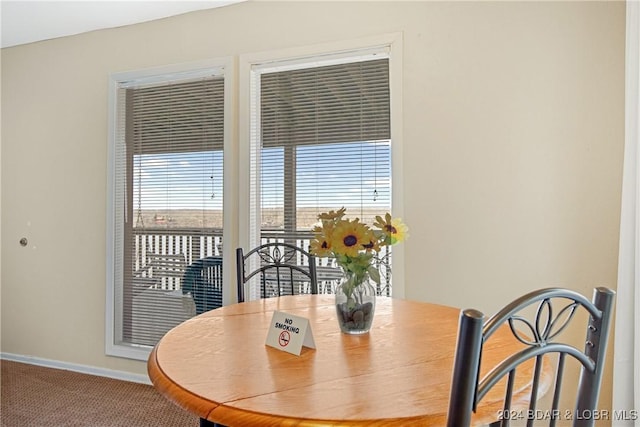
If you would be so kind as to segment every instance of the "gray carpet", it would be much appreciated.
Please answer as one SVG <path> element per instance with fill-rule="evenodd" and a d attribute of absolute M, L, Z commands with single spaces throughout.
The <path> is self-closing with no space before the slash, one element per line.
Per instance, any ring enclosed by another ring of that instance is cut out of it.
<path fill-rule="evenodd" d="M 158 426 L 195 427 L 200 426 L 198 417 L 187 412 L 167 400 L 151 386 L 73 372 L 2 360 L 1 367 L 0 422 L 3 427 L 29 427 L 33 426 L 74 427 Z"/>

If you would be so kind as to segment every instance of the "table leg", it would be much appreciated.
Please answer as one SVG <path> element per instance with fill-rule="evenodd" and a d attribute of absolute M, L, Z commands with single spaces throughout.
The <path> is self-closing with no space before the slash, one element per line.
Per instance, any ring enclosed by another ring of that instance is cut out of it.
<path fill-rule="evenodd" d="M 200 427 L 226 427 L 221 424 L 215 423 L 203 418 L 200 418 Z"/>

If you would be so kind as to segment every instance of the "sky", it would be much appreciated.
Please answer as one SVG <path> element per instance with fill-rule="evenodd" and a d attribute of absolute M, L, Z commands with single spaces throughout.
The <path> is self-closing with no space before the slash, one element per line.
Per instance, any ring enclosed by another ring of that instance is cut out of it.
<path fill-rule="evenodd" d="M 297 207 L 369 207 L 390 206 L 390 141 L 376 142 L 325 144 L 297 147 L 296 164 Z M 223 151 L 136 155 L 134 159 L 134 207 L 145 210 L 160 209 L 222 209 L 223 181 Z M 261 203 L 263 207 L 281 207 L 284 202 L 284 152 L 282 148 L 263 149 L 261 163 L 263 170 L 261 175 L 262 193 Z"/>

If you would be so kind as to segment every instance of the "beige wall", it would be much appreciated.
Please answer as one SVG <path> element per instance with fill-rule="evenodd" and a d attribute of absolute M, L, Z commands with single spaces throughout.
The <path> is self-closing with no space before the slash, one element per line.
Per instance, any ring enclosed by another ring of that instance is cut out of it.
<path fill-rule="evenodd" d="M 144 374 L 145 363 L 105 356 L 105 243 L 107 155 L 107 81 L 110 73 L 171 64 L 401 32 L 403 36 L 403 209 L 411 236 L 406 245 L 406 298 L 492 311 L 511 298 L 537 287 L 560 284 L 588 294 L 595 285 L 615 286 L 616 280 L 624 118 L 624 58 L 625 14 L 623 2 L 474 2 L 325 2 L 250 2 L 143 24 L 85 34 L 2 50 L 2 204 L 2 351 Z M 607 377 L 601 403 L 609 407 L 610 381 Z M 22 236 L 30 239 L 27 248 L 17 244 Z"/>

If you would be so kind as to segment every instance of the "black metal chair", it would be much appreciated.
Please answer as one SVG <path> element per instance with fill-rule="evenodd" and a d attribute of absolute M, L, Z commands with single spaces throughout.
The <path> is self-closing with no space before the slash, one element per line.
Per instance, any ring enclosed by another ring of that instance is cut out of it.
<path fill-rule="evenodd" d="M 504 409 L 496 414 L 498 420 L 491 425 L 508 426 L 510 417 L 497 415 L 518 413 L 518 423 L 527 420 L 527 426 L 532 426 L 537 414 L 536 405 L 539 396 L 540 377 L 544 358 L 546 363 L 550 363 L 550 355 L 557 355 L 556 375 L 551 409 L 547 409 L 549 425 L 563 424 L 567 421 L 566 410 L 558 408 L 565 365 L 567 361 L 576 360 L 580 367 L 580 380 L 577 390 L 575 407 L 572 411 L 573 426 L 594 426 L 594 419 L 581 415 L 594 413 L 597 408 L 615 292 L 605 287 L 599 287 L 594 290 L 593 301 L 574 291 L 558 288 L 536 290 L 515 300 L 485 322 L 483 313 L 469 308 L 461 312 L 451 388 L 447 423 L 448 427 L 464 427 L 470 425 L 473 411 L 490 389 L 506 377 L 506 390 L 504 400 Z M 505 324 L 509 325 L 515 338 L 523 344 L 522 349 L 491 368 L 485 376 L 480 378 L 481 359 L 483 346 L 497 329 Z M 511 408 L 514 389 L 515 370 L 526 362 L 533 363 L 533 377 L 528 398 L 529 408 L 521 409 Z M 580 316 L 573 316 L 585 309 L 589 319 L 585 321 L 586 338 L 583 350 L 555 338 L 571 323 L 578 323 Z M 535 316 L 525 316 L 529 309 L 536 304 Z"/>
<path fill-rule="evenodd" d="M 192 295 L 196 306 L 196 314 L 200 314 L 205 312 L 222 306 L 222 258 L 218 256 L 213 256 L 197 260 L 187 267 L 183 277 L 182 290 L 184 294 L 189 293 Z"/>
<path fill-rule="evenodd" d="M 294 245 L 279 243 L 266 243 L 255 248 L 245 254 L 242 248 L 236 249 L 238 302 L 245 302 L 245 284 L 255 277 L 259 277 L 260 285 L 260 293 L 262 298 L 305 293 L 317 294 L 318 290 L 315 257 L 303 249 Z"/>

